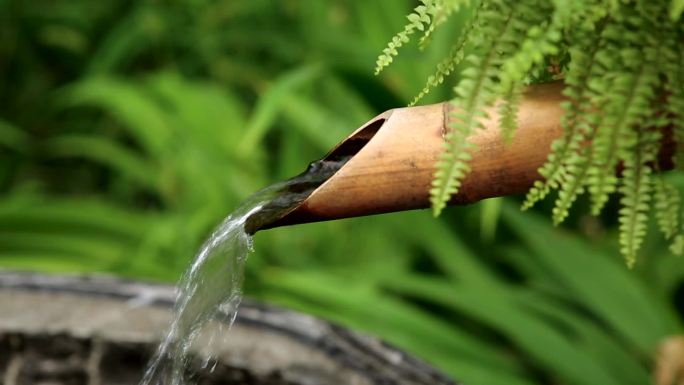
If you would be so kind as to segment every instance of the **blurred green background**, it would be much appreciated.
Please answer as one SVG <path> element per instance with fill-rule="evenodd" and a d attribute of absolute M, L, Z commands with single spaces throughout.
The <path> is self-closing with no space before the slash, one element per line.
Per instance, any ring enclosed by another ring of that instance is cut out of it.
<path fill-rule="evenodd" d="M 175 282 L 209 231 L 245 197 L 260 187 L 296 174 L 366 120 L 388 108 L 404 106 L 419 90 L 458 33 L 463 16 L 442 26 L 425 52 L 410 47 L 382 77 L 372 76 L 376 57 L 391 36 L 401 29 L 414 2 L 393 0 L 358 1 L 114 0 L 0 0 L 0 268 L 77 273 L 103 272 L 149 280 Z M 436 221 L 427 210 L 269 230 L 256 235 L 255 250 L 247 264 L 246 295 L 304 311 L 380 336 L 469 385 L 572 384 L 621 385 L 650 383 L 657 345 L 662 338 L 681 331 L 684 263 L 669 254 L 658 233 L 652 230 L 635 270 L 627 270 L 616 248 L 615 206 L 602 219 L 583 215 L 582 201 L 564 229 L 551 227 L 546 205 L 536 212 L 520 213 L 518 197 L 449 210 Z M 435 89 L 424 103 L 449 99 L 450 89 Z M 684 185 L 682 176 L 670 175 L 674 184 Z"/>

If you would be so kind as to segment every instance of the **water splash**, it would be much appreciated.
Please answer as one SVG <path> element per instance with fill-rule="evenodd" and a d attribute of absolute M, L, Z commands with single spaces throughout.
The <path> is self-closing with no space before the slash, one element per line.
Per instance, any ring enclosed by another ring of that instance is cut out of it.
<path fill-rule="evenodd" d="M 342 157 L 334 160 L 322 160 L 312 163 L 305 172 L 290 180 L 272 185 L 253 194 L 222 222 L 200 249 L 192 264 L 182 277 L 179 284 L 173 319 L 164 339 L 160 344 L 148 367 L 140 385 L 189 385 L 188 368 L 193 345 L 208 322 L 215 319 L 221 319 L 226 330 L 234 322 L 242 295 L 241 291 L 246 257 L 252 249 L 252 233 L 278 219 L 309 196 L 313 190 L 335 173 L 350 157 Z M 211 358 L 207 357 L 204 366 L 210 366 Z M 220 337 L 214 334 L 211 339 Z"/>

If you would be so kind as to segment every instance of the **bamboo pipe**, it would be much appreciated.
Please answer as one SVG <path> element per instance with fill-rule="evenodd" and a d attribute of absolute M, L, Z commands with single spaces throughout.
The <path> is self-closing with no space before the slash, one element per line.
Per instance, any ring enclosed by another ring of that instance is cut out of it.
<path fill-rule="evenodd" d="M 267 227 L 272 227 L 361 216 L 429 207 L 429 193 L 437 159 L 444 147 L 448 118 L 452 105 L 447 102 L 438 104 L 389 110 L 377 116 L 358 129 L 334 148 L 324 159 L 333 159 L 342 155 L 353 155 L 349 161 L 299 205 Z M 524 193 L 540 178 L 537 170 L 546 160 L 552 142 L 561 135 L 562 93 L 563 83 L 557 82 L 532 86 L 527 89 L 520 105 L 518 117 L 518 128 L 511 142 L 505 143 L 500 134 L 496 107 L 489 110 L 489 119 L 484 122 L 485 128 L 478 131 L 468 139 L 476 145 L 470 164 L 471 169 L 457 193 L 448 204 L 467 204 L 493 197 Z"/>

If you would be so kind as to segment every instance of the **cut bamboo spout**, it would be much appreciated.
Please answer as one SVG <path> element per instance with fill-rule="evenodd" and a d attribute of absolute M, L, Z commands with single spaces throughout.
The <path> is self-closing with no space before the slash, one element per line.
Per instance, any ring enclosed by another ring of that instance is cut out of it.
<path fill-rule="evenodd" d="M 437 158 L 444 147 L 448 116 L 452 107 L 448 102 L 433 105 L 393 109 L 379 115 L 354 132 L 325 157 L 331 158 L 356 152 L 351 159 L 298 206 L 269 227 L 337 219 L 429 207 L 429 192 Z M 477 146 L 472 153 L 471 168 L 459 191 L 449 204 L 468 204 L 487 198 L 525 192 L 539 177 L 537 170 L 545 161 L 553 140 L 559 137 L 562 131 L 561 120 L 562 83 L 554 83 L 530 87 L 520 105 L 517 131 L 510 143 L 505 143 L 500 134 L 497 111 L 492 108 L 484 127 L 469 139 Z"/>
<path fill-rule="evenodd" d="M 335 159 L 345 155 L 353 155 L 349 161 L 298 206 L 268 227 L 329 220 L 429 207 L 429 193 L 437 159 L 445 144 L 445 135 L 451 103 L 394 109 L 379 115 L 354 132 L 327 155 L 326 159 Z M 491 109 L 484 129 L 479 129 L 469 140 L 477 146 L 472 152 L 471 169 L 451 204 L 469 204 L 483 199 L 526 192 L 540 176 L 537 170 L 546 161 L 552 142 L 562 134 L 561 119 L 563 111 L 560 104 L 563 100 L 561 82 L 528 87 L 520 106 L 518 117 L 518 128 L 511 142 L 506 143 L 501 136 L 496 108 Z"/>

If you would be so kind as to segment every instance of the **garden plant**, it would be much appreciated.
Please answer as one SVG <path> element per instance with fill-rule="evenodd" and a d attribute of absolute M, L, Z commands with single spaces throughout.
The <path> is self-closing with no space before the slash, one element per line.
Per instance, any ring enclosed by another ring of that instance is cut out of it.
<path fill-rule="evenodd" d="M 0 256 L 0 268 L 66 273 L 105 273 L 146 280 L 175 282 L 206 235 L 246 196 L 261 187 L 299 173 L 372 115 L 413 102 L 431 103 L 451 100 L 459 107 L 432 194 L 438 220 L 426 210 L 275 229 L 258 233 L 246 267 L 245 296 L 301 310 L 383 338 L 468 385 L 509 384 L 639 385 L 652 383 L 661 341 L 683 331 L 684 264 L 678 255 L 682 240 L 680 196 L 684 183 L 681 172 L 656 170 L 653 161 L 666 125 L 675 139 L 682 137 L 683 45 L 682 1 L 409 1 L 187 0 L 167 1 L 73 0 L 68 2 L 0 0 Z M 441 208 L 468 170 L 468 135 L 477 129 L 484 110 L 497 102 L 505 132 L 515 135 L 515 107 L 527 84 L 548 81 L 565 82 L 565 135 L 553 146 L 539 182 L 526 197 L 509 197 L 446 210 Z M 373 65 L 385 46 L 378 63 L 381 75 L 373 75 Z"/>

